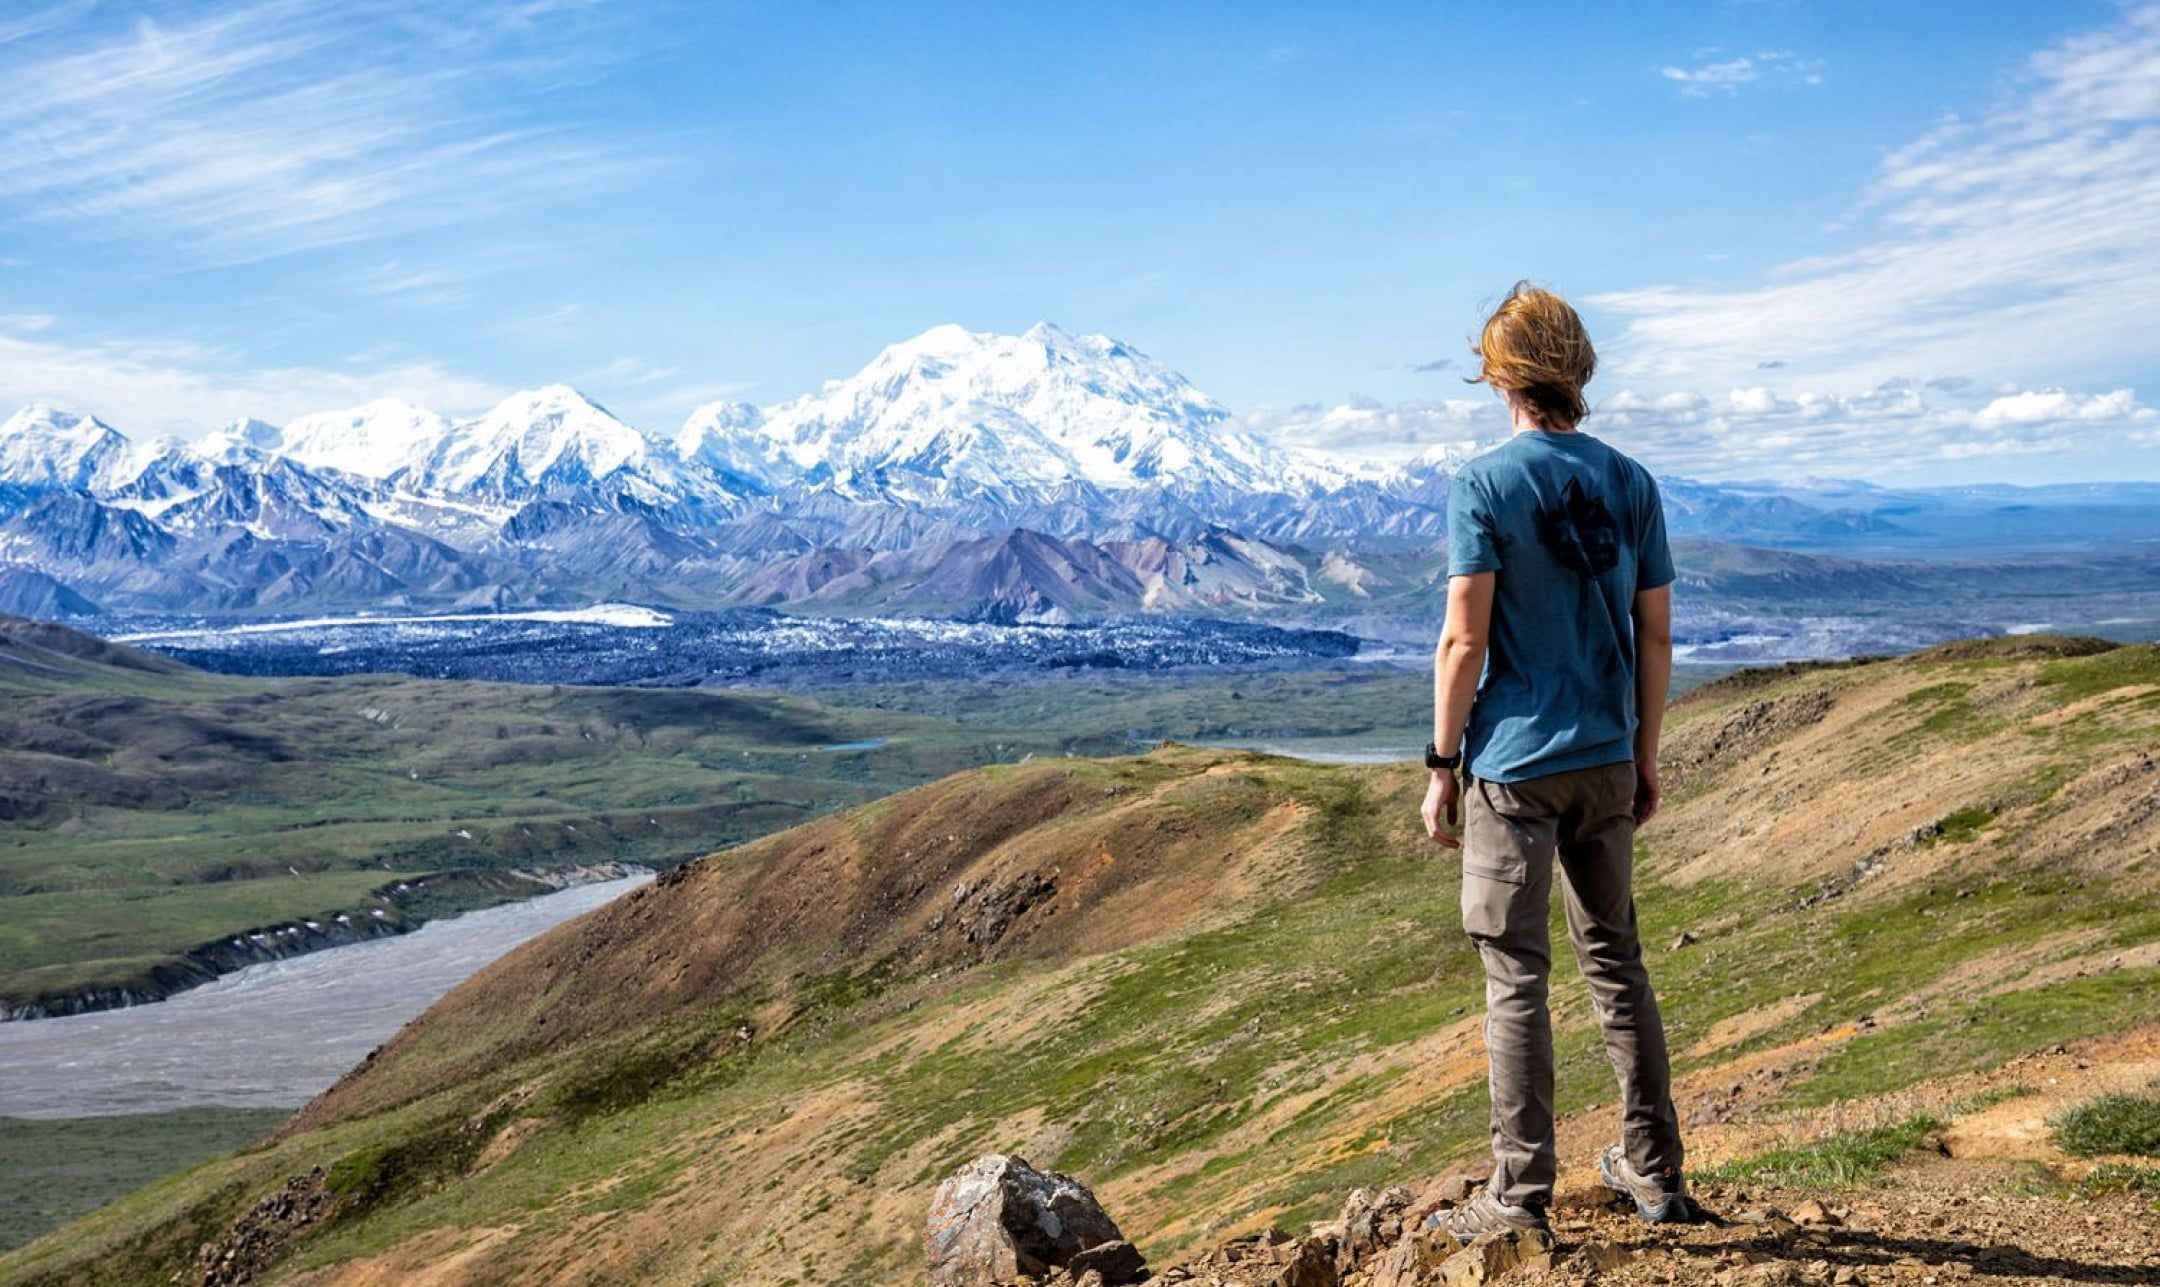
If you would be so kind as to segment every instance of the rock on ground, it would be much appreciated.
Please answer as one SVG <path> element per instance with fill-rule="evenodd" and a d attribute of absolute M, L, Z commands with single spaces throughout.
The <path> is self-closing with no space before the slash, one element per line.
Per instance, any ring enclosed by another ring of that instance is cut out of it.
<path fill-rule="evenodd" d="M 927 1216 L 924 1240 L 931 1287 L 1001 1287 L 1026 1279 L 1042 1279 L 1059 1270 L 1069 1281 L 1091 1276 L 1106 1287 L 1145 1279 L 1145 1262 L 1084 1184 L 1066 1175 L 1038 1171 L 1020 1157 L 991 1154 L 976 1159 L 937 1188 Z"/>

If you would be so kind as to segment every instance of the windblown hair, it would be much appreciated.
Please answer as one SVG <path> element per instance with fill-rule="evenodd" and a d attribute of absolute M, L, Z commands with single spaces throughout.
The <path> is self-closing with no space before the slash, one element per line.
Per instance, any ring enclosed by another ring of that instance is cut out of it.
<path fill-rule="evenodd" d="M 1481 359 L 1481 370 L 1472 380 L 1517 393 L 1542 427 L 1571 428 L 1590 413 L 1581 391 L 1595 373 L 1596 354 L 1577 311 L 1559 296 L 1522 280 L 1484 323 L 1475 351 Z"/>

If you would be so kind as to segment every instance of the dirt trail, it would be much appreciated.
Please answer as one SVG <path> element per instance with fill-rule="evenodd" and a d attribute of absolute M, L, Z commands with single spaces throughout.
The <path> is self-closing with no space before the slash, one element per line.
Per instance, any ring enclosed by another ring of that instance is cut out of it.
<path fill-rule="evenodd" d="M 1866 1126 L 1927 1115 L 1945 1123 L 1916 1150 L 1869 1184 L 1812 1190 L 1762 1183 L 1697 1183 L 1693 1190 L 1708 1219 L 1686 1226 L 1647 1226 L 1597 1182 L 1592 1158 L 1617 1128 L 1610 1109 L 1575 1115 L 1559 1123 L 1564 1171 L 1551 1215 L 1555 1247 L 1551 1265 L 1510 1271 L 1495 1282 L 1533 1287 L 1556 1283 L 1720 1287 L 1939 1287 L 1954 1283 L 2160 1284 L 2160 1206 L 2151 1194 L 2082 1193 L 2073 1186 L 2100 1163 L 2151 1159 L 2071 1159 L 2056 1149 L 2048 1122 L 2063 1110 L 2099 1095 L 2160 1087 L 2160 1026 L 2021 1055 L 1998 1068 L 1920 1083 L 1894 1093 L 1765 1120 L 1730 1122 L 1690 1132 L 1691 1165 L 1710 1166 Z M 1303 1238 L 1270 1245 L 1249 1235 L 1163 1272 L 1162 1281 L 1202 1287 L 1278 1287 L 1281 1269 Z M 1412 1220 L 1462 1188 L 1464 1177 L 1452 1176 L 1426 1184 L 1409 1208 Z M 1341 1279 L 1343 1287 L 1374 1287 L 1391 1282 L 1369 1262 Z"/>

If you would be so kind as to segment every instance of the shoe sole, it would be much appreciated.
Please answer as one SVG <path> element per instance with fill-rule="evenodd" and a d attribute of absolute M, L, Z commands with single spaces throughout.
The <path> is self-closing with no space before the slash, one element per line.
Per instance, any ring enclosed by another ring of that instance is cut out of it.
<path fill-rule="evenodd" d="M 1478 1235 L 1465 1239 L 1446 1229 L 1440 1221 L 1441 1212 L 1436 1211 L 1427 1214 L 1419 1224 L 1423 1230 L 1440 1233 L 1448 1237 L 1459 1246 L 1468 1246 Z M 1531 1225 L 1508 1225 L 1504 1226 L 1508 1231 L 1523 1232 L 1536 1231 L 1545 1233 L 1548 1237 L 1552 1236 L 1551 1225 L 1547 1222 Z"/>
<path fill-rule="evenodd" d="M 1651 1224 L 1692 1222 L 1693 1210 L 1684 1194 L 1669 1195 L 1663 1202 L 1654 1205 L 1646 1202 L 1614 1175 L 1605 1156 L 1600 1155 L 1598 1167 L 1601 1179 L 1608 1189 L 1632 1201 L 1641 1219 Z"/>

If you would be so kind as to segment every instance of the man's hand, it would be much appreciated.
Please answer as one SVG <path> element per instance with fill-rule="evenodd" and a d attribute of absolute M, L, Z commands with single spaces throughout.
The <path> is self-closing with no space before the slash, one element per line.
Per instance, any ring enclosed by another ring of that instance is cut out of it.
<path fill-rule="evenodd" d="M 1460 830 L 1461 785 L 1453 771 L 1434 770 L 1422 808 L 1422 814 L 1429 836 L 1444 847 L 1457 848 L 1461 847 Z"/>
<path fill-rule="evenodd" d="M 1639 758 L 1635 761 L 1637 779 L 1633 807 L 1633 818 L 1637 827 L 1646 824 L 1658 811 L 1660 800 L 1660 783 L 1655 757 Z"/>

